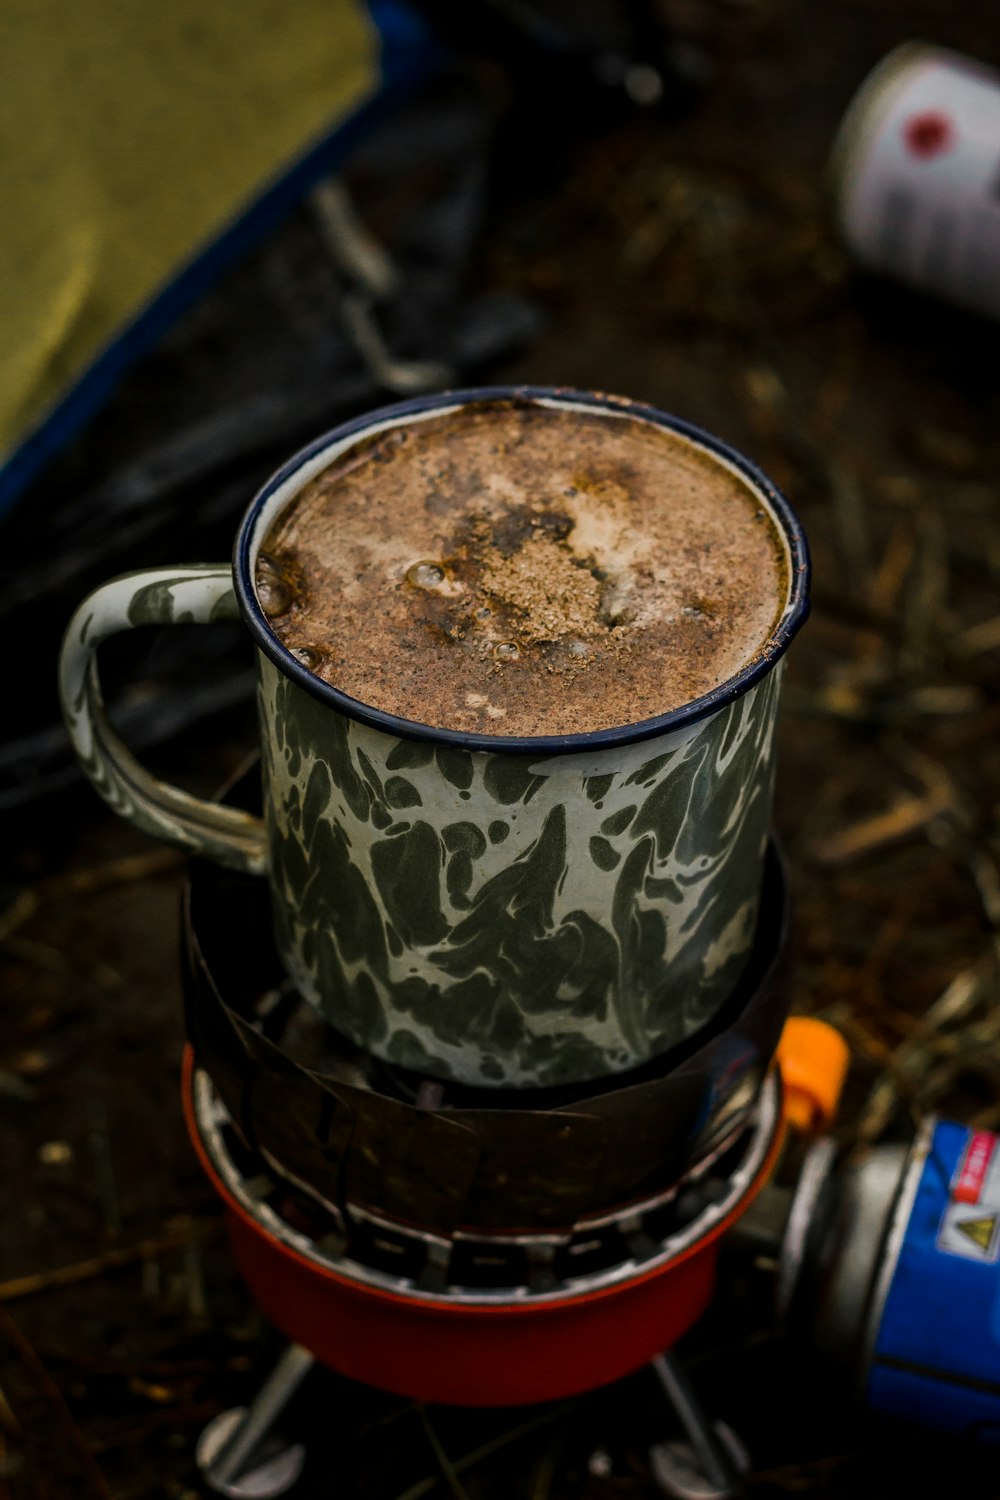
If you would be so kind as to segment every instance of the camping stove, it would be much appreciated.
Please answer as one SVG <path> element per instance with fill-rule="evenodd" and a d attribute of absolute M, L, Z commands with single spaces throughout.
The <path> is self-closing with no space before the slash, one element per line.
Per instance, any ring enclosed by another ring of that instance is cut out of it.
<path fill-rule="evenodd" d="M 591 1390 L 651 1363 L 686 1432 L 689 1444 L 662 1444 L 651 1456 L 658 1479 L 671 1494 L 730 1495 L 742 1457 L 734 1437 L 706 1420 L 680 1369 L 667 1351 L 695 1323 L 712 1299 L 720 1241 L 766 1183 L 779 1153 L 785 1118 L 781 1078 L 772 1061 L 785 1020 L 788 905 L 782 862 L 771 848 L 753 954 L 738 988 L 710 1025 L 654 1064 L 604 1081 L 562 1090 L 477 1090 L 414 1076 L 365 1054 L 331 1031 L 290 989 L 270 945 L 268 912 L 257 881 L 206 865 L 193 866 L 183 920 L 189 1039 L 183 1101 L 192 1142 L 226 1209 L 237 1264 L 266 1317 L 291 1341 L 287 1352 L 247 1412 L 225 1413 L 204 1433 L 198 1459 L 211 1486 L 225 1495 L 280 1494 L 294 1479 L 302 1460 L 289 1449 L 270 1460 L 261 1441 L 313 1362 L 383 1390 L 423 1401 L 482 1407 L 542 1402 Z"/>
<path fill-rule="evenodd" d="M 189 1131 L 206 1173 L 225 1204 L 236 1262 L 263 1312 L 292 1342 L 251 1412 L 225 1416 L 203 1441 L 201 1459 L 210 1481 L 225 1494 L 280 1493 L 288 1465 L 302 1462 L 288 1449 L 275 1460 L 279 1489 L 244 1489 L 236 1479 L 266 1430 L 315 1360 L 345 1375 L 400 1395 L 457 1405 L 518 1405 L 572 1395 L 618 1379 L 650 1361 L 684 1423 L 701 1468 L 715 1483 L 700 1494 L 728 1494 L 742 1454 L 725 1428 L 716 1434 L 702 1414 L 679 1368 L 663 1354 L 698 1320 L 712 1298 L 720 1239 L 746 1210 L 772 1171 L 782 1136 L 781 1088 L 777 1071 L 768 1074 L 747 1124 L 667 1189 L 651 1198 L 581 1222 L 559 1235 L 457 1233 L 452 1241 L 369 1214 L 351 1215 L 351 1225 L 290 1182 L 274 1178 L 245 1143 L 210 1081 L 187 1052 L 183 1092 Z M 688 1454 L 664 1448 L 654 1456 L 670 1493 L 673 1464 L 692 1465 Z"/>
<path fill-rule="evenodd" d="M 227 1208 L 233 1247 L 242 1272 L 261 1309 L 278 1328 L 342 1374 L 402 1396 L 455 1405 L 494 1406 L 546 1401 L 579 1393 L 632 1372 L 687 1331 L 711 1300 L 719 1239 L 743 1212 L 770 1172 L 781 1136 L 777 1075 L 768 1075 L 750 1122 L 730 1141 L 656 1196 L 579 1222 L 561 1234 L 487 1234 L 463 1231 L 448 1240 L 366 1211 L 347 1220 L 288 1182 L 273 1178 L 245 1144 L 207 1076 L 190 1061 L 185 1082 L 188 1125 L 203 1166 Z"/>

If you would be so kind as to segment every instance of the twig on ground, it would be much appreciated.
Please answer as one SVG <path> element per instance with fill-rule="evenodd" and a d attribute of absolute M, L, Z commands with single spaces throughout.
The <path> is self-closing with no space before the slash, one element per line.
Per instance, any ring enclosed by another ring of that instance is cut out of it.
<path fill-rule="evenodd" d="M 523 1438 L 563 1418 L 572 1410 L 575 1403 L 567 1402 L 551 1410 L 546 1410 L 537 1416 L 509 1429 L 471 1452 L 452 1461 L 451 1466 L 456 1475 L 465 1472 Z M 422 1500 L 440 1484 L 440 1475 L 432 1475 L 416 1482 L 399 1495 L 395 1500 Z"/>
<path fill-rule="evenodd" d="M 468 1500 L 468 1496 L 458 1476 L 458 1472 L 445 1450 L 426 1414 L 425 1407 L 420 1403 L 417 1407 L 417 1414 L 442 1473 L 455 1500 Z"/>
<path fill-rule="evenodd" d="M 0 947 L 2 947 L 17 930 L 35 915 L 40 904 L 36 890 L 21 890 L 0 915 Z"/>
<path fill-rule="evenodd" d="M 139 854 L 131 855 L 72 871 L 40 882 L 36 889 L 39 900 L 46 902 L 89 893 L 122 884 L 130 883 L 179 869 L 184 865 L 186 856 L 178 851 L 169 849 L 155 849 Z"/>
<path fill-rule="evenodd" d="M 131 1416 L 119 1419 L 94 1436 L 91 1442 L 91 1451 L 95 1454 L 104 1454 L 142 1442 L 166 1426 L 181 1428 L 201 1428 L 219 1413 L 218 1401 L 207 1400 L 200 1402 L 185 1402 L 147 1412 L 137 1417 Z"/>
<path fill-rule="evenodd" d="M 887 1119 L 891 1116 L 899 1102 L 906 1103 L 913 1125 L 919 1129 L 924 1117 L 917 1086 L 907 1072 L 899 1068 L 894 1050 L 874 1035 L 857 1016 L 846 1011 L 838 1017 L 838 1025 L 851 1047 L 876 1062 L 880 1070 L 876 1086 L 880 1089 L 879 1108 L 888 1108 Z M 875 1124 L 868 1125 L 863 1110 L 850 1134 L 855 1146 L 869 1145 L 878 1137 L 884 1127 L 880 1118 Z"/>
<path fill-rule="evenodd" d="M 752 1471 L 744 1477 L 744 1484 L 769 1485 L 782 1489 L 802 1492 L 811 1477 L 832 1471 L 851 1460 L 852 1454 L 842 1453 L 763 1470 Z"/>
<path fill-rule="evenodd" d="M 870 1090 L 867 1102 L 860 1112 L 854 1133 L 859 1142 L 871 1143 L 880 1138 L 890 1122 L 899 1102 L 904 1099 L 912 1109 L 919 1101 L 930 1066 L 943 1047 L 950 1050 L 951 1040 L 948 1033 L 954 1033 L 980 1002 L 989 987 L 989 964 L 980 961 L 954 977 L 920 1022 L 918 1034 L 908 1038 L 895 1049 L 885 1054 L 883 1069 Z"/>
<path fill-rule="evenodd" d="M 8 947 L 17 954 L 17 945 L 11 941 L 22 927 L 46 904 L 153 877 L 181 868 L 185 857 L 177 851 L 157 849 L 145 853 L 128 856 L 45 879 L 34 886 L 20 891 L 0 915 L 0 947 Z M 37 957 L 38 949 L 32 945 L 31 954 Z"/>
<path fill-rule="evenodd" d="M 98 1256 L 68 1265 L 9 1279 L 0 1283 L 0 1304 L 56 1288 L 95 1279 L 105 1274 L 160 1255 L 222 1236 L 223 1224 L 219 1218 L 190 1223 L 160 1237 L 141 1241 L 134 1245 L 111 1249 Z"/>
<path fill-rule="evenodd" d="M 36 1099 L 36 1090 L 31 1084 L 27 1083 L 15 1073 L 0 1067 L 0 1098 L 8 1098 L 20 1103 L 30 1104 Z"/>
<path fill-rule="evenodd" d="M 22 1428 L 2 1387 L 0 1387 L 0 1430 L 12 1436 L 17 1436 L 21 1434 Z"/>
<path fill-rule="evenodd" d="M 104 1500 L 114 1500 L 113 1494 L 104 1475 L 52 1376 L 30 1342 L 2 1305 L 0 1305 L 0 1332 L 15 1349 L 31 1379 L 49 1406 L 69 1445 L 76 1455 L 93 1491 Z"/>
<path fill-rule="evenodd" d="M 117 1236 L 122 1226 L 118 1187 L 106 1105 L 104 1100 L 95 1095 L 88 1100 L 88 1113 L 90 1117 L 90 1128 L 88 1132 L 88 1142 L 93 1160 L 95 1184 L 103 1218 L 105 1231 L 109 1236 Z"/>
<path fill-rule="evenodd" d="M 926 829 L 933 821 L 952 810 L 951 799 L 934 792 L 923 796 L 903 796 L 886 811 L 861 820 L 813 842 L 808 852 L 813 860 L 826 867 L 843 866 L 871 854 L 885 850 Z"/>
<path fill-rule="evenodd" d="M 899 739 L 891 739 L 886 745 L 903 770 L 922 785 L 921 793 L 900 795 L 892 807 L 813 841 L 808 852 L 816 862 L 829 867 L 845 865 L 872 853 L 881 851 L 927 829 L 939 819 L 948 820 L 945 826 L 967 827 L 971 816 L 965 800 L 943 764 Z"/>
<path fill-rule="evenodd" d="M 1000 616 L 994 616 L 962 631 L 951 640 L 952 649 L 961 656 L 969 656 L 976 655 L 1000 648 Z"/>
<path fill-rule="evenodd" d="M 903 644 L 900 656 L 900 668 L 903 676 L 910 679 L 921 676 L 929 670 L 936 642 L 940 639 L 950 585 L 948 540 L 943 517 L 938 510 L 923 506 L 917 513 L 917 547 L 909 585 L 902 612 Z"/>

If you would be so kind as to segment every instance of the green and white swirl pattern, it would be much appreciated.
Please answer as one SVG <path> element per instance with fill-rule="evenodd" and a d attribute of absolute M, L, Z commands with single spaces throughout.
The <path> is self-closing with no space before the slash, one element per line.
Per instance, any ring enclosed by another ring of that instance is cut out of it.
<path fill-rule="evenodd" d="M 332 1024 L 366 1048 L 405 1067 L 484 1086 L 543 1086 L 591 1079 L 632 1067 L 668 1049 L 704 1024 L 729 995 L 747 960 L 756 920 L 773 782 L 773 734 L 780 664 L 732 704 L 685 729 L 623 747 L 540 758 L 455 748 L 396 738 L 340 714 L 303 691 L 261 654 L 260 700 L 271 891 L 279 949 L 292 977 Z"/>

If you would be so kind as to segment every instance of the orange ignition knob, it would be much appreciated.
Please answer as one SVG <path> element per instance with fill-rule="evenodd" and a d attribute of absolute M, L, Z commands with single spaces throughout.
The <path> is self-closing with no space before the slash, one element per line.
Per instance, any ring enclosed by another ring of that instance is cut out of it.
<path fill-rule="evenodd" d="M 832 1026 L 813 1017 L 795 1016 L 786 1021 L 777 1049 L 777 1059 L 784 1087 L 786 1117 L 793 1128 L 808 1134 L 817 1134 L 830 1127 L 835 1118 L 850 1059 L 849 1048 L 842 1035 Z"/>

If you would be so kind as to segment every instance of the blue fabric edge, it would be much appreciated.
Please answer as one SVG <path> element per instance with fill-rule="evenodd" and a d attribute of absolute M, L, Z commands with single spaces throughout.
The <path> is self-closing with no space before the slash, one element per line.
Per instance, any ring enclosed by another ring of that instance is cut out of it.
<path fill-rule="evenodd" d="M 215 279 L 293 210 L 311 186 L 334 168 L 440 64 L 445 54 L 420 17 L 400 0 L 367 0 L 366 8 L 381 39 L 381 85 L 352 115 L 341 121 L 269 187 L 170 283 L 166 285 L 97 357 L 63 398 L 0 467 L 0 516 L 10 509 L 27 487 L 111 397 L 128 370 L 209 287 Z"/>

